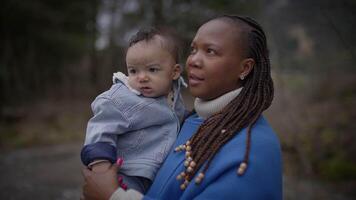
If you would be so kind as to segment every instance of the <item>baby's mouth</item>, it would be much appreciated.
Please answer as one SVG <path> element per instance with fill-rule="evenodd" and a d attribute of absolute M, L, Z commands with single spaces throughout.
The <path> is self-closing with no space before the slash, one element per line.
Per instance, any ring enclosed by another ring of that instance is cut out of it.
<path fill-rule="evenodd" d="M 140 90 L 143 92 L 151 92 L 152 90 L 152 88 L 148 87 L 140 87 Z"/>

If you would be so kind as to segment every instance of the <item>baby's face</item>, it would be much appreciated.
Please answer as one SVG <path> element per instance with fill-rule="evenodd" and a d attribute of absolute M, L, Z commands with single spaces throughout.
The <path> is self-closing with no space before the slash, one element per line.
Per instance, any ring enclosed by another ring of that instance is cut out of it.
<path fill-rule="evenodd" d="M 171 90 L 172 86 L 172 81 L 178 79 L 180 74 L 180 70 L 179 65 L 176 64 L 171 54 L 167 49 L 163 47 L 162 40 L 159 36 L 154 36 L 156 37 L 149 41 L 141 41 L 135 44 L 128 49 L 126 56 L 126 61 L 128 72 L 129 81 L 129 85 L 133 88 L 139 91 L 143 96 L 150 97 L 156 97 L 168 95 Z"/>

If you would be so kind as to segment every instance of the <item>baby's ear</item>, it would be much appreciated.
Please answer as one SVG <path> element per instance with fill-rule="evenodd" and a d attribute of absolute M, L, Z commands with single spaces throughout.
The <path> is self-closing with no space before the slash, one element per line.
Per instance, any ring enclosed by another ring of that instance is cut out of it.
<path fill-rule="evenodd" d="M 172 79 L 175 80 L 177 80 L 179 78 L 182 71 L 180 65 L 179 64 L 175 64 L 173 67 Z"/>

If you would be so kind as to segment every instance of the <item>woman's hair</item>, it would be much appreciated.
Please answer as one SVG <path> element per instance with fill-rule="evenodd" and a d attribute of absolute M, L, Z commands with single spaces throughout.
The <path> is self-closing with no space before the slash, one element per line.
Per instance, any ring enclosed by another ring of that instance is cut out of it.
<path fill-rule="evenodd" d="M 212 20 L 223 20 L 233 25 L 239 31 L 236 34 L 237 39 L 247 46 L 242 49 L 247 49 L 244 56 L 247 58 L 252 58 L 255 62 L 253 69 L 246 78 L 242 82 L 243 88 L 240 94 L 233 100 L 220 112 L 208 118 L 204 122 L 199 128 L 196 134 L 184 145 L 175 150 L 186 150 L 186 171 L 182 173 L 176 178 L 185 180 L 181 187 L 183 189 L 187 186 L 198 170 L 203 166 L 202 173 L 197 176 L 196 183 L 199 183 L 208 169 L 212 160 L 221 147 L 230 140 L 245 127 L 247 127 L 247 138 L 245 152 L 243 160 L 238 169 L 238 174 L 242 175 L 246 169 L 249 159 L 249 154 L 251 142 L 251 131 L 252 127 L 260 117 L 261 113 L 269 107 L 273 99 L 274 93 L 273 83 L 271 77 L 270 65 L 267 46 L 266 37 L 262 28 L 258 23 L 249 17 L 245 17 L 228 15 L 225 15 Z"/>

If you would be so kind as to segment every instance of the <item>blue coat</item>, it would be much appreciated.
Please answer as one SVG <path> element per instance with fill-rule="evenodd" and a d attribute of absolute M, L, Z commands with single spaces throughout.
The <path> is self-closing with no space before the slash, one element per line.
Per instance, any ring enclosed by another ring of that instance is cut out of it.
<path fill-rule="evenodd" d="M 248 167 L 243 176 L 237 176 L 237 168 L 242 161 L 245 152 L 247 132 L 246 127 L 231 140 L 223 146 L 214 158 L 202 182 L 197 186 L 193 180 L 184 191 L 180 189 L 181 181 L 176 180 L 176 176 L 185 169 L 183 164 L 184 160 L 184 153 L 171 151 L 169 155 L 160 169 L 150 189 L 144 198 L 145 200 L 156 199 L 188 199 L 217 200 L 221 199 L 226 200 L 232 199 L 249 200 L 278 200 L 282 199 L 282 170 L 281 153 L 279 141 L 277 137 L 265 119 L 261 116 L 252 129 L 251 140 L 251 147 Z M 174 148 L 181 144 L 183 144 L 195 133 L 203 120 L 196 115 L 193 115 L 186 120 L 183 126 L 176 142 Z"/>

